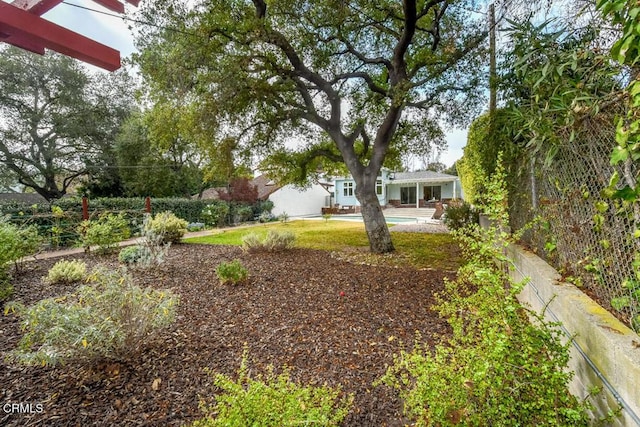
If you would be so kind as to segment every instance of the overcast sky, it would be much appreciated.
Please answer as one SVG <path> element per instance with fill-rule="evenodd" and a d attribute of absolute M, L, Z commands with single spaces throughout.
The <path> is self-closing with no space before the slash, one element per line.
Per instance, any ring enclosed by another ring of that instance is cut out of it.
<path fill-rule="evenodd" d="M 91 1 L 73 0 L 66 0 L 47 13 L 42 17 L 120 51 L 122 58 L 128 57 L 135 49 L 133 43 L 133 37 L 124 20 L 112 12 Z M 467 130 L 454 130 L 447 133 L 448 150 L 442 154 L 440 161 L 449 166 L 462 156 L 462 147 L 466 144 Z M 104 13 L 94 12 L 69 5 L 64 3 L 70 3 L 97 10 Z"/>

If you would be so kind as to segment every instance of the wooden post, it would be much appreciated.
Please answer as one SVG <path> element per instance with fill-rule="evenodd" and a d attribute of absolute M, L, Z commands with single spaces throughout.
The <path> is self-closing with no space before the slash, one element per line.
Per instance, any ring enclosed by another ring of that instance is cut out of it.
<path fill-rule="evenodd" d="M 83 196 L 82 199 L 82 218 L 83 220 L 87 220 L 89 219 L 88 202 L 88 198 L 85 196 Z"/>
<path fill-rule="evenodd" d="M 145 199 L 145 212 L 149 214 L 151 214 L 151 200 L 149 196 L 148 195 Z"/>

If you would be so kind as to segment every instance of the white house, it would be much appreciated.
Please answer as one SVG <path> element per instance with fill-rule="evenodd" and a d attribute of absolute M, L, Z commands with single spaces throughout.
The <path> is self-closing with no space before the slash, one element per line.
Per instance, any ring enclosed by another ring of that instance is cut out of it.
<path fill-rule="evenodd" d="M 313 184 L 309 187 L 304 189 L 299 189 L 292 185 L 279 185 L 264 175 L 260 175 L 252 180 L 252 184 L 256 185 L 258 192 L 258 196 L 260 200 L 270 200 L 274 205 L 272 212 L 273 215 L 278 216 L 284 213 L 291 217 L 320 215 L 323 207 L 327 206 L 330 195 L 329 188 L 332 184 Z"/>
<path fill-rule="evenodd" d="M 407 172 L 394 172 L 382 168 L 376 184 L 376 191 L 381 206 L 406 207 L 426 207 L 438 201 L 446 202 L 452 199 L 463 199 L 460 177 L 431 171 Z M 360 205 L 355 196 L 355 189 L 356 183 L 352 177 L 335 178 L 335 203 L 341 207 L 355 207 Z"/>

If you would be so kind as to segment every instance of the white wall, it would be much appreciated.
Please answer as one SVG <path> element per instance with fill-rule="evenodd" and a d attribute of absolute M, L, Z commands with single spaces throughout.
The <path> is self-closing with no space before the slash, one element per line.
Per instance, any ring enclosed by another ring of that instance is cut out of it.
<path fill-rule="evenodd" d="M 325 207 L 326 198 L 329 193 L 325 188 L 320 185 L 314 185 L 307 189 L 301 190 L 291 185 L 286 185 L 269 196 L 269 198 L 274 204 L 272 211 L 273 215 L 277 216 L 285 212 L 291 217 L 298 216 L 320 215 L 322 207 Z"/>

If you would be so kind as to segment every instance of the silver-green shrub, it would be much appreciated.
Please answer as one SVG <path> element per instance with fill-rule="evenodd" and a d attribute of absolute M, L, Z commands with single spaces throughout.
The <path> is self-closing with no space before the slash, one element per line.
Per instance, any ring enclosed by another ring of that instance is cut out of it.
<path fill-rule="evenodd" d="M 142 250 L 139 245 L 134 245 L 132 246 L 127 246 L 120 250 L 118 257 L 119 261 L 125 264 L 133 264 L 137 263 L 140 259 Z"/>
<path fill-rule="evenodd" d="M 77 260 L 62 260 L 55 263 L 48 273 L 45 279 L 46 282 L 52 284 L 71 283 L 80 281 L 84 279 L 87 271 L 85 262 Z"/>
<path fill-rule="evenodd" d="M 263 240 L 258 233 L 250 233 L 244 236 L 242 240 L 242 249 L 248 252 L 269 251 L 281 251 L 293 248 L 295 243 L 296 237 L 294 233 L 289 231 L 281 232 L 273 230 L 269 230 Z"/>
<path fill-rule="evenodd" d="M 136 247 L 136 251 L 135 258 L 131 265 L 143 269 L 155 267 L 163 263 L 168 253 L 171 243 L 170 241 L 166 242 L 166 236 L 161 227 L 156 227 L 152 226 L 153 220 L 150 214 L 145 215 L 141 229 L 141 236 L 138 240 Z"/>
<path fill-rule="evenodd" d="M 5 312 L 12 311 L 19 315 L 25 333 L 16 349 L 8 353 L 8 359 L 21 364 L 53 365 L 70 361 L 87 362 L 104 359 L 123 360 L 130 359 L 144 349 L 151 338 L 174 321 L 179 300 L 178 296 L 169 291 L 138 287 L 133 284 L 131 277 L 122 272 L 97 269 L 90 276 L 91 284 L 80 287 L 75 293 L 66 296 L 46 299 L 26 308 L 17 303 L 4 308 Z"/>

